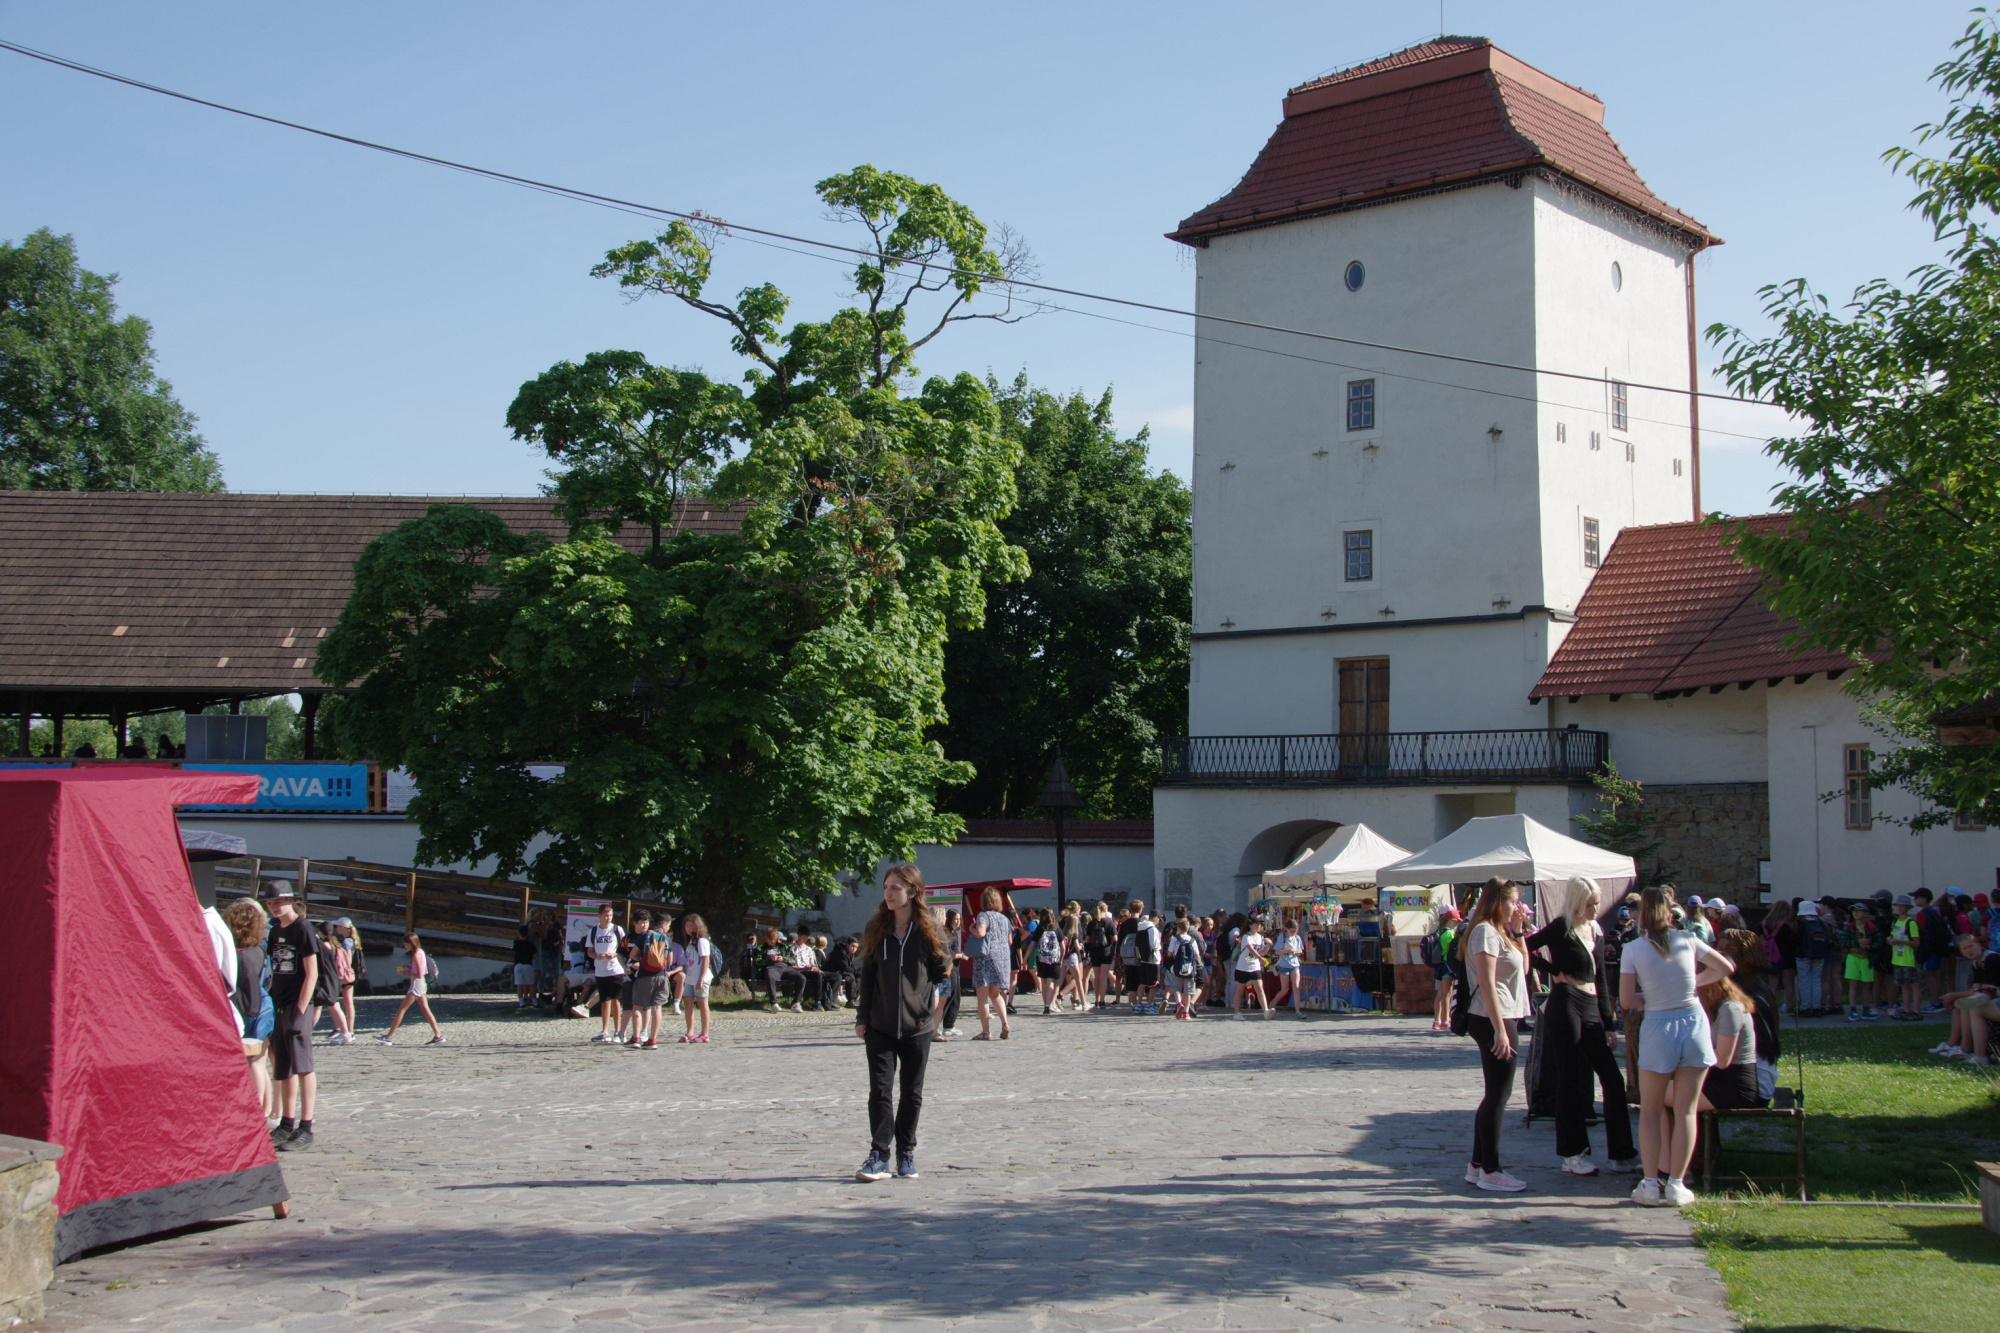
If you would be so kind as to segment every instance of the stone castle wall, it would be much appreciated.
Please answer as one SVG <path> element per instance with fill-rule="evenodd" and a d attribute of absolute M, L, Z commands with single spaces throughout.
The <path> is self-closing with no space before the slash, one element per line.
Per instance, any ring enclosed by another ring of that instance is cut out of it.
<path fill-rule="evenodd" d="M 1657 815 L 1656 833 L 1664 842 L 1659 854 L 1669 876 L 1682 887 L 1684 894 L 1715 895 L 1744 904 L 1758 903 L 1759 862 L 1771 859 L 1768 783 L 1761 782 L 1646 785 L 1645 806 Z"/>

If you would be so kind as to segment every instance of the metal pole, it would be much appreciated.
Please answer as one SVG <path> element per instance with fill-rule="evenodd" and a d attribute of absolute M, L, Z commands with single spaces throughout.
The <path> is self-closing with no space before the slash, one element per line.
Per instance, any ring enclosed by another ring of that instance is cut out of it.
<path fill-rule="evenodd" d="M 1059 916 L 1067 903 L 1066 886 L 1066 865 L 1064 835 L 1065 810 L 1059 806 L 1054 811 L 1056 867 L 1057 911 Z"/>

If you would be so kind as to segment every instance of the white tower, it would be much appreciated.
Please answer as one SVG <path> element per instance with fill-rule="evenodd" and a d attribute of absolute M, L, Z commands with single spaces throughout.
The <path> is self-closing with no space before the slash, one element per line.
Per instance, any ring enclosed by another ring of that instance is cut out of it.
<path fill-rule="evenodd" d="M 1230 875 L 1235 889 L 1286 836 L 1266 829 L 1352 823 L 1364 806 L 1380 831 L 1415 846 L 1475 811 L 1543 810 L 1560 826 L 1573 802 L 1567 781 L 1545 782 L 1551 743 L 1508 735 L 1546 727 L 1547 713 L 1528 699 L 1601 555 L 1624 526 L 1688 519 L 1699 512 L 1692 256 L 1718 239 L 1648 189 L 1603 126 L 1603 103 L 1476 38 L 1445 37 L 1291 89 L 1281 122 L 1239 185 L 1170 234 L 1197 250 L 1200 324 L 1195 395 L 1195 636 L 1189 743 L 1173 752 L 1156 807 L 1158 859 L 1169 893 L 1190 873 L 1197 900 Z M 1275 772 L 1267 746 L 1202 738 L 1293 737 Z M 1410 736 L 1328 747 L 1327 736 Z"/>

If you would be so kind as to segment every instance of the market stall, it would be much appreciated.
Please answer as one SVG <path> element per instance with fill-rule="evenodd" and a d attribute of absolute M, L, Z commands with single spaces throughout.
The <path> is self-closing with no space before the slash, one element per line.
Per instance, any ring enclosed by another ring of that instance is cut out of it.
<path fill-rule="evenodd" d="M 1637 878 L 1633 859 L 1563 835 L 1522 814 L 1475 817 L 1438 842 L 1406 858 L 1383 866 L 1376 874 L 1376 883 L 1385 886 L 1422 883 L 1472 886 L 1498 876 L 1520 884 L 1521 899 L 1533 909 L 1537 926 L 1563 911 L 1569 879 L 1576 876 L 1596 880 L 1602 892 L 1602 911 L 1610 913 Z"/>
<path fill-rule="evenodd" d="M 1535 928 L 1566 911 L 1569 880 L 1579 877 L 1595 880 L 1600 888 L 1600 919 L 1609 919 L 1636 880 L 1636 867 L 1632 858 L 1570 838 L 1520 814 L 1474 818 L 1432 846 L 1378 871 L 1378 880 L 1385 885 L 1419 879 L 1470 887 L 1495 877 L 1513 880 L 1520 886 L 1521 900 L 1530 906 Z M 1530 1043 L 1525 1077 L 1530 1117 L 1547 1113 L 1553 1098 L 1553 1071 L 1541 1060 L 1542 1042 Z"/>
<path fill-rule="evenodd" d="M 1301 1008 L 1329 1010 L 1373 1008 L 1375 995 L 1387 993 L 1392 974 L 1385 947 L 1387 918 L 1380 912 L 1376 873 L 1380 866 L 1407 858 L 1409 852 L 1361 823 L 1343 826 L 1295 858 L 1289 866 L 1262 875 L 1262 894 L 1252 909 L 1276 917 L 1293 916 L 1306 936 L 1307 950 L 1299 981 Z"/>

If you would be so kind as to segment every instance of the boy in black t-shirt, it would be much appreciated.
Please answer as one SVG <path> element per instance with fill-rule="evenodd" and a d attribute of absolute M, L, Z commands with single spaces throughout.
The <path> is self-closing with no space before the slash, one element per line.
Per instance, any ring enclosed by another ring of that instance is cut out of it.
<path fill-rule="evenodd" d="M 281 1117 L 271 1136 L 277 1151 L 298 1151 L 312 1147 L 316 1080 L 311 1039 L 312 1021 L 310 1007 L 318 976 L 318 940 L 309 923 L 298 912 L 294 889 L 281 881 L 267 881 L 266 888 L 272 919 L 266 945 L 271 970 L 270 989 L 275 1019 L 269 1040 Z"/>

